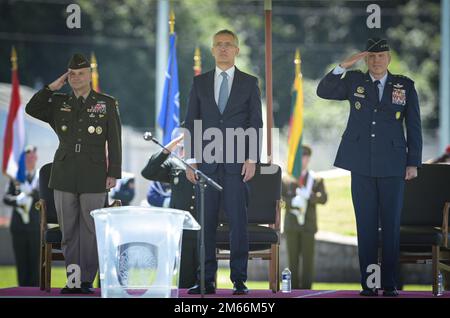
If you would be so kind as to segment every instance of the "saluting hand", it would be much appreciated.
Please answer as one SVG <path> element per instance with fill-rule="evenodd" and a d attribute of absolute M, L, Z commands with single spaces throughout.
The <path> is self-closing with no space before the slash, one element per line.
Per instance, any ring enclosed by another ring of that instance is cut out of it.
<path fill-rule="evenodd" d="M 175 149 L 178 145 L 183 139 L 184 138 L 184 134 L 180 134 L 178 137 L 170 141 L 165 147 L 166 148 L 171 152 L 175 150 Z M 169 153 L 164 149 L 163 152 L 167 154 Z"/>
<path fill-rule="evenodd" d="M 351 67 L 352 66 L 357 62 L 363 58 L 368 55 L 369 52 L 365 51 L 358 53 L 353 55 L 349 57 L 339 64 L 342 67 L 346 69 Z"/>
<path fill-rule="evenodd" d="M 65 73 L 53 82 L 52 83 L 48 85 L 50 90 L 55 91 L 57 91 L 61 89 L 65 84 L 69 74 L 69 71 L 68 71 Z"/>
<path fill-rule="evenodd" d="M 412 166 L 408 166 L 406 169 L 405 180 L 411 180 L 417 177 L 418 174 L 417 167 Z"/>

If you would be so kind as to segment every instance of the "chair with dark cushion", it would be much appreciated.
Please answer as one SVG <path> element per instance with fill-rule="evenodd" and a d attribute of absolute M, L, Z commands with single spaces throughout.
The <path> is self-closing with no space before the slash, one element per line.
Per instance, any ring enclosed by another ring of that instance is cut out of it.
<path fill-rule="evenodd" d="M 249 259 L 258 259 L 269 260 L 269 287 L 275 294 L 279 289 L 279 255 L 280 233 L 280 216 L 281 194 L 281 169 L 278 165 L 260 164 L 257 168 L 255 175 L 249 182 L 250 191 L 249 195 L 248 218 Z M 217 248 L 217 259 L 229 259 L 229 227 L 224 213 L 222 210 L 219 215 L 219 224 L 217 232 L 216 244 Z M 261 167 L 269 168 L 275 173 L 265 174 L 261 173 Z"/>
<path fill-rule="evenodd" d="M 450 248 L 449 243 L 450 237 L 448 232 L 449 222 L 450 194 L 450 165 L 442 164 L 423 164 L 422 168 L 418 172 L 418 177 L 410 181 L 406 182 L 400 232 L 400 262 L 405 263 L 424 263 L 431 260 L 433 272 L 433 294 L 436 295 L 438 288 L 438 271 L 445 271 L 450 272 Z"/>

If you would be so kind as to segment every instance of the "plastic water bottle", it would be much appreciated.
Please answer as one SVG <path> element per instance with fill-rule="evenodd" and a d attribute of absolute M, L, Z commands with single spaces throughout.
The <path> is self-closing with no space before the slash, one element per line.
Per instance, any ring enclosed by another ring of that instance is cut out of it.
<path fill-rule="evenodd" d="M 284 293 L 290 293 L 291 291 L 291 271 L 287 268 L 285 268 L 282 272 L 282 276 L 281 291 Z"/>
<path fill-rule="evenodd" d="M 443 277 L 441 272 L 439 272 L 438 275 L 438 287 L 437 296 L 442 296 L 444 292 L 443 283 Z"/>

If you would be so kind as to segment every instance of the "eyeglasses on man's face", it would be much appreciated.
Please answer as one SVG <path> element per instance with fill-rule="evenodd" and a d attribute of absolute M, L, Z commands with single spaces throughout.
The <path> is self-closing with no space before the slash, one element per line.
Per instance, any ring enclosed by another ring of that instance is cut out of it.
<path fill-rule="evenodd" d="M 230 42 L 216 42 L 218 43 L 214 43 L 214 48 L 219 49 L 224 49 L 226 50 L 236 47 L 236 45 Z"/>

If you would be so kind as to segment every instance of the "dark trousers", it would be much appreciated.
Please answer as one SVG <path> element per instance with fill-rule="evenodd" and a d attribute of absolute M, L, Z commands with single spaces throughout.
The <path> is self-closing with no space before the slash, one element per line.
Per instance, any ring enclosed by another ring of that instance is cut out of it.
<path fill-rule="evenodd" d="M 288 265 L 291 271 L 291 283 L 292 289 L 311 289 L 314 276 L 314 257 L 315 241 L 313 232 L 297 231 L 291 230 L 293 231 L 285 231 L 286 237 L 288 256 Z M 301 272 L 300 269 L 300 257 L 302 260 Z"/>
<path fill-rule="evenodd" d="M 231 281 L 247 281 L 247 275 L 248 253 L 249 248 L 247 226 L 247 213 L 248 185 L 242 181 L 243 176 L 239 174 L 231 174 L 225 173 L 223 164 L 219 164 L 215 174 L 208 175 L 224 188 L 221 193 L 208 185 L 205 190 L 205 222 L 204 226 L 205 236 L 205 282 L 214 282 L 217 269 L 216 248 L 216 234 L 218 223 L 218 217 L 220 208 L 224 209 L 230 228 L 230 277 Z M 197 210 L 200 214 L 200 200 L 197 200 Z M 199 190 L 197 186 L 197 197 L 199 198 Z"/>
<path fill-rule="evenodd" d="M 13 247 L 16 263 L 19 286 L 39 286 L 39 255 L 40 235 L 39 231 L 28 231 L 11 231 Z"/>
<path fill-rule="evenodd" d="M 197 240 L 187 239 L 183 238 L 182 244 L 181 259 L 180 267 L 179 284 L 179 288 L 189 288 L 193 286 L 196 282 L 197 273 L 197 269 L 199 265 L 199 255 L 197 251 Z"/>
<path fill-rule="evenodd" d="M 381 246 L 382 250 L 381 269 L 381 288 L 388 289 L 395 288 L 397 280 L 396 273 L 398 265 L 399 251 L 400 220 L 403 201 L 404 186 L 405 182 L 403 177 L 385 177 L 381 178 L 364 176 L 352 173 L 351 178 L 351 186 L 352 196 L 356 217 L 358 240 L 358 248 L 361 277 L 361 284 L 363 288 L 367 288 L 366 282 L 368 277 L 372 272 L 366 273 L 368 265 L 378 263 L 379 221 L 381 226 Z"/>

